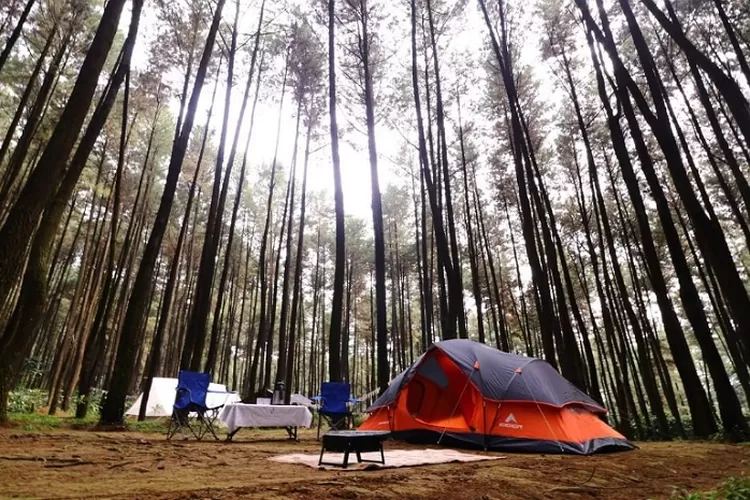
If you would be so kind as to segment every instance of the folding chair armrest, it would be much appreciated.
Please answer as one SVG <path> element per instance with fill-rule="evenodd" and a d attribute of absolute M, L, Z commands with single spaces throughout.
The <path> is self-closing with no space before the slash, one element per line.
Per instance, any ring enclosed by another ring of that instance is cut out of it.
<path fill-rule="evenodd" d="M 188 393 L 191 401 L 192 399 L 192 394 L 191 390 L 187 387 L 182 386 L 178 386 L 176 389 L 176 395 L 178 395 L 182 392 L 184 392 Z"/>

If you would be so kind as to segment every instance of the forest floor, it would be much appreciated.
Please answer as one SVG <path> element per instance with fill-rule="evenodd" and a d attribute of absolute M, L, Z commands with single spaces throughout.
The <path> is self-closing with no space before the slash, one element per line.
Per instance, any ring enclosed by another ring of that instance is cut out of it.
<path fill-rule="evenodd" d="M 103 432 L 70 428 L 34 429 L 18 425 L 0 430 L 0 498 L 137 498 L 141 499 L 328 498 L 378 498 L 549 499 L 598 498 L 602 499 L 669 498 L 679 492 L 712 490 L 729 477 L 747 477 L 750 473 L 750 447 L 700 442 L 640 443 L 636 451 L 589 457 L 500 453 L 503 459 L 489 461 L 375 470 L 331 471 L 269 461 L 269 457 L 291 453 L 320 453 L 314 430 L 300 430 L 300 443 L 288 442 L 284 430 L 240 431 L 233 442 L 165 440 L 164 435 L 152 432 Z M 385 450 L 412 448 L 407 444 L 389 440 Z"/>

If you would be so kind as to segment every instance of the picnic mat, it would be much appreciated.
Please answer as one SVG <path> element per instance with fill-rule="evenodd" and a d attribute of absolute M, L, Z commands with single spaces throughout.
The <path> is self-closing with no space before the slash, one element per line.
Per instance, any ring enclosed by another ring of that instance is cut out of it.
<path fill-rule="evenodd" d="M 314 468 L 329 470 L 360 470 L 407 467 L 457 462 L 470 462 L 501 459 L 505 456 L 494 456 L 470 454 L 450 449 L 423 449 L 419 450 L 388 450 L 384 452 L 385 458 L 385 464 L 378 464 L 365 462 L 357 464 L 356 453 L 350 453 L 348 468 L 325 465 L 318 466 L 319 454 L 290 454 L 271 457 L 267 459 L 278 462 L 304 465 Z M 324 462 L 343 463 L 344 453 L 325 453 Z M 362 459 L 380 459 L 379 451 L 374 453 L 362 453 Z"/>

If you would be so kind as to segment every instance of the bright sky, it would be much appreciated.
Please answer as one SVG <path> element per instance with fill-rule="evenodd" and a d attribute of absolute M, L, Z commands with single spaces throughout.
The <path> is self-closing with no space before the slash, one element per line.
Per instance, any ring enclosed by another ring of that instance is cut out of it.
<path fill-rule="evenodd" d="M 369 165 L 366 135 L 357 131 L 351 131 L 341 136 L 340 147 L 343 187 L 346 213 L 371 221 L 371 198 Z M 276 126 L 278 118 L 278 103 L 265 98 L 261 89 L 250 148 L 250 166 L 272 162 L 276 138 Z M 393 163 L 404 143 L 403 137 L 384 120 L 380 120 L 376 126 L 381 191 L 389 184 L 404 183 L 403 171 L 408 169 L 408 165 L 397 166 Z M 393 54 L 386 61 L 389 66 L 385 72 L 387 79 L 410 71 L 409 18 L 408 2 L 400 2 L 391 14 L 398 17 L 403 33 L 385 37 L 384 47 Z M 316 151 L 309 161 L 308 190 L 325 190 L 332 193 L 333 177 L 328 130 L 329 119 L 327 113 L 322 118 L 320 140 L 311 147 Z M 287 91 L 282 114 L 281 135 L 279 145 L 279 163 L 286 168 L 291 164 L 295 122 L 293 99 Z M 479 49 L 483 42 L 481 19 L 474 7 L 468 15 L 470 27 L 450 39 L 451 52 Z M 147 2 L 134 59 L 134 68 L 145 69 L 148 61 L 148 48 L 155 36 L 155 24 L 154 7 Z M 239 69 L 240 78 L 233 92 L 228 140 L 232 137 L 234 125 L 238 118 L 246 71 Z M 241 19 L 240 30 L 244 35 L 254 32 L 257 24 L 256 5 L 246 10 Z M 196 124 L 204 123 L 209 108 L 213 82 L 203 88 Z M 223 85 L 220 81 L 212 123 L 217 141 L 223 105 Z M 361 130 L 366 129 L 360 118 L 348 116 L 340 104 L 337 109 L 340 130 L 351 121 Z M 230 1 L 225 5 L 224 18 L 225 23 L 234 13 L 234 3 Z M 298 165 L 302 165 L 304 150 L 304 130 L 301 130 Z M 121 31 L 126 32 L 130 17 L 126 12 L 121 19 Z M 347 84 L 343 75 L 337 75 L 337 84 L 340 89 Z M 250 101 L 242 128 L 249 126 Z M 376 103 L 376 113 L 384 115 L 383 103 Z M 245 134 L 243 130 L 238 157 L 239 163 Z M 338 48 L 337 58 L 340 72 L 341 52 Z M 270 18 L 268 11 L 272 3 L 268 1 L 266 19 Z M 177 111 L 177 100 L 172 105 L 173 113 Z M 449 113 L 453 103 L 447 102 L 446 107 Z M 414 144 L 417 137 L 408 137 Z M 389 84 L 376 82 L 376 86 Z M 327 53 L 327 45 L 321 49 Z M 318 36 L 327 36 L 325 31 Z M 446 67 L 446 61 L 442 61 L 442 66 Z M 327 79 L 327 66 L 324 73 Z M 409 130 L 411 136 L 415 131 Z"/>

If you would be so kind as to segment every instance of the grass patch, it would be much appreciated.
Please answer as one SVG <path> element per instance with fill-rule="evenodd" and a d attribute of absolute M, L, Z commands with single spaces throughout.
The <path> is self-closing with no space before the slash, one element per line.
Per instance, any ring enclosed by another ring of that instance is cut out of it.
<path fill-rule="evenodd" d="M 95 416 L 83 419 L 77 419 L 72 417 L 68 417 L 35 413 L 9 413 L 9 420 L 11 425 L 17 428 L 28 431 L 46 431 L 58 429 L 83 427 L 95 423 Z"/>
<path fill-rule="evenodd" d="M 91 414 L 82 419 L 67 416 L 49 415 L 37 413 L 9 413 L 9 419 L 11 426 L 27 431 L 34 432 L 40 432 L 63 429 L 70 429 L 83 430 L 95 428 L 98 421 L 98 415 Z M 126 429 L 130 431 L 146 433 L 165 433 L 170 421 L 166 418 L 150 419 L 139 422 L 135 420 L 126 419 Z"/>
<path fill-rule="evenodd" d="M 675 500 L 750 500 L 750 478 L 746 477 L 731 477 L 719 486 L 716 490 L 707 492 L 685 492 L 677 493 L 671 497 Z"/>

